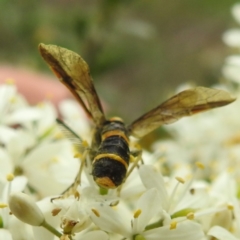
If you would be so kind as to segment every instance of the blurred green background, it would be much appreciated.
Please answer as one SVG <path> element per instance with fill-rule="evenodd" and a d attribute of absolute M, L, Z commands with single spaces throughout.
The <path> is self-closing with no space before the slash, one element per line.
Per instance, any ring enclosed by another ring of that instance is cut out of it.
<path fill-rule="evenodd" d="M 38 71 L 44 71 L 51 74 L 48 68 L 39 55 L 37 48 L 39 42 L 55 44 L 72 50 L 78 53 L 87 61 L 90 66 L 97 90 L 101 98 L 108 103 L 110 112 L 121 116 L 129 122 L 157 105 L 169 96 L 182 83 L 189 82 L 199 85 L 208 86 L 217 82 L 221 77 L 221 69 L 224 59 L 230 52 L 229 48 L 224 45 L 221 39 L 222 33 L 229 28 L 237 25 L 231 16 L 230 8 L 237 1 L 231 0 L 168 0 L 84 0 L 74 1 L 68 0 L 36 1 L 22 0 L 16 1 L 0 0 L 0 62 L 23 66 Z"/>

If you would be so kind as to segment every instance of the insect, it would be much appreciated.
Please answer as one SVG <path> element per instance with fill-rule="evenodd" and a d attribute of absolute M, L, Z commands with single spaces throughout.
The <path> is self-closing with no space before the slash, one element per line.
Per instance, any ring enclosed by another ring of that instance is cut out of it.
<path fill-rule="evenodd" d="M 95 125 L 94 133 L 92 138 L 91 149 L 89 152 L 89 156 L 92 162 L 92 175 L 95 181 L 101 188 L 112 189 L 119 187 L 125 180 L 128 173 L 128 167 L 132 154 L 129 147 L 129 136 L 140 138 L 164 124 L 169 124 L 174 122 L 183 117 L 192 115 L 201 112 L 226 105 L 236 100 L 231 97 L 229 93 L 224 91 L 202 87 L 198 87 L 180 92 L 134 121 L 130 125 L 126 126 L 122 119 L 117 117 L 106 119 L 103 109 L 93 83 L 87 63 L 76 53 L 62 47 L 51 45 L 39 44 L 39 50 L 43 58 L 47 63 L 59 79 L 72 93 L 88 115 L 93 121 Z"/>

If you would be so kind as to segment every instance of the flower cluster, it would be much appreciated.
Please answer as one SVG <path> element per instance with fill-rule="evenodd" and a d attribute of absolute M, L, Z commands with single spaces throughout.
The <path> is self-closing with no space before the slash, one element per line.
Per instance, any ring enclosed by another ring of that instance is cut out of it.
<path fill-rule="evenodd" d="M 207 235 L 217 236 L 223 229 L 238 228 L 238 220 L 237 175 L 233 167 L 237 165 L 238 153 L 236 147 L 237 136 L 234 128 L 237 124 L 234 112 L 237 103 L 225 108 L 187 119 L 168 127 L 168 131 L 174 135 L 174 140 L 163 141 L 155 143 L 153 147 L 153 153 L 143 151 L 144 164 L 134 169 L 123 185 L 120 193 L 116 190 L 109 190 L 107 194 L 101 193 L 93 180 L 88 167 L 84 167 L 84 171 L 81 177 L 81 185 L 77 189 L 80 195 L 76 198 L 72 196 L 65 198 L 56 198 L 51 203 L 51 198 L 62 192 L 72 183 L 81 163 L 74 155 L 76 150 L 72 147 L 72 142 L 64 138 L 55 121 L 57 113 L 51 103 L 45 102 L 33 107 L 28 105 L 24 98 L 18 94 L 13 83 L 0 86 L 1 112 L 0 135 L 1 193 L 1 220 L 0 239 L 47 239 L 51 240 L 57 237 L 61 239 L 161 239 L 200 239 L 207 239 Z M 74 102 L 68 100 L 61 103 L 60 108 L 60 114 L 64 119 L 82 139 L 88 139 L 91 131 L 89 127 L 85 116 Z M 165 169 L 169 169 L 168 173 L 163 176 Z"/>
<path fill-rule="evenodd" d="M 240 49 L 240 28 L 234 28 L 225 32 L 223 36 L 223 41 L 229 46 L 237 50 L 237 53 L 226 58 L 224 67 L 223 68 L 223 73 L 226 78 L 238 83 L 239 85 L 240 79 L 240 57 L 239 53 Z M 236 4 L 232 7 L 232 14 L 237 23 L 240 24 L 240 3 Z"/>
<path fill-rule="evenodd" d="M 214 110 L 179 121 L 164 128 L 172 135 L 168 140 L 154 142 L 151 152 L 142 150 L 142 157 L 144 164 L 137 164 L 120 189 L 102 192 L 91 177 L 91 164 L 82 161 L 90 145 L 92 132 L 88 120 L 75 101 L 65 100 L 59 106 L 58 112 L 48 100 L 31 107 L 22 96 L 18 94 L 15 85 L 10 82 L 0 87 L 0 225 L 0 239 L 12 240 L 29 239 L 63 240 L 106 239 L 118 240 L 122 239 L 143 240 L 205 240 L 214 238 L 222 240 L 229 239 L 240 239 L 239 179 L 240 157 L 239 145 L 240 141 L 240 136 L 238 116 L 239 101 L 221 109 Z M 240 56 L 234 56 L 227 59 L 223 70 L 226 77 L 238 83 L 239 74 L 235 64 L 240 60 L 236 60 Z M 59 115 L 76 134 L 79 139 L 67 139 L 56 119 Z M 238 39 L 240 35 L 239 30 L 228 31 L 224 36 L 225 41 L 232 46 L 240 47 Z M 61 195 L 73 182 L 81 167 L 81 185 L 72 185 L 74 195 Z M 240 23 L 240 4 L 233 7 L 233 15 Z M 237 97 L 240 92 L 231 88 Z"/>

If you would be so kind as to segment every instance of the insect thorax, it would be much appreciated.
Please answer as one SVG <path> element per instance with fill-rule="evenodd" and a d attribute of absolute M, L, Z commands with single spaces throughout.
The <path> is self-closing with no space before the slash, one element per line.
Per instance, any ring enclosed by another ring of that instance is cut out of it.
<path fill-rule="evenodd" d="M 101 137 L 101 141 L 95 157 L 94 156 L 92 174 L 94 179 L 99 186 L 105 188 L 115 188 L 119 186 L 124 181 L 129 163 L 130 155 L 129 144 L 129 140 L 126 128 L 123 122 L 117 119 L 113 119 L 105 122 L 102 129 L 101 134 L 100 132 Z"/>

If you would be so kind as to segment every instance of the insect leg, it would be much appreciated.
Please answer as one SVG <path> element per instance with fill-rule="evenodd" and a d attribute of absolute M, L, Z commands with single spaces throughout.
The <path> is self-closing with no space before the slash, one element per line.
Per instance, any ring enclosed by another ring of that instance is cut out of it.
<path fill-rule="evenodd" d="M 122 184 L 118 187 L 117 191 L 117 195 L 120 196 L 120 193 L 122 189 L 123 185 L 126 180 L 130 175 L 135 168 L 138 167 L 139 162 L 140 160 L 143 164 L 142 155 L 142 150 L 137 150 L 133 152 L 132 152 L 130 156 L 130 161 L 133 162 L 132 166 L 130 167 Z"/>
<path fill-rule="evenodd" d="M 89 151 L 87 148 L 83 153 L 80 159 L 81 163 L 79 170 L 76 176 L 74 181 L 59 197 L 51 198 L 51 203 L 53 200 L 66 198 L 72 195 L 77 199 L 80 199 L 80 194 L 77 190 L 78 185 L 81 185 L 81 176 L 87 157 L 88 153 L 89 155 Z"/>

